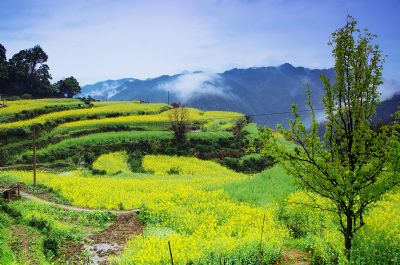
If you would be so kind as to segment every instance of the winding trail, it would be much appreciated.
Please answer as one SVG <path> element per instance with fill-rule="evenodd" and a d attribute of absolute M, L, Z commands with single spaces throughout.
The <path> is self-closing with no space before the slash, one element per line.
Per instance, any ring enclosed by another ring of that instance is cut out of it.
<path fill-rule="evenodd" d="M 312 258 L 310 253 L 296 249 L 292 248 L 283 248 L 282 251 L 282 257 L 274 264 L 277 265 L 311 265 L 312 263 Z"/>
<path fill-rule="evenodd" d="M 56 206 L 62 209 L 75 211 L 84 212 L 85 212 L 108 211 L 114 214 L 119 215 L 123 215 L 131 213 L 136 213 L 136 214 L 140 212 L 140 209 L 124 210 L 117 210 L 101 209 L 95 208 L 97 209 L 73 206 L 55 203 L 38 197 L 24 191 L 21 191 L 20 193 L 22 197 L 23 197 L 30 200 L 48 204 Z"/>
<path fill-rule="evenodd" d="M 119 210 L 97 209 L 86 208 L 67 205 L 56 203 L 33 195 L 23 190 L 19 192 L 21 196 L 29 200 L 35 201 L 55 206 L 61 209 L 82 212 L 108 211 L 116 215 L 117 215 L 117 220 L 107 228 L 100 232 L 95 234 L 88 234 L 86 235 L 89 241 L 77 242 L 67 242 L 62 245 L 61 250 L 67 261 L 73 264 L 109 264 L 108 259 L 109 255 L 119 255 L 122 251 L 127 241 L 134 235 L 143 233 L 143 228 L 139 220 L 137 215 L 140 211 L 139 209 L 127 210 Z M 81 255 L 84 251 L 88 252 L 90 256 L 89 260 L 82 259 Z"/>

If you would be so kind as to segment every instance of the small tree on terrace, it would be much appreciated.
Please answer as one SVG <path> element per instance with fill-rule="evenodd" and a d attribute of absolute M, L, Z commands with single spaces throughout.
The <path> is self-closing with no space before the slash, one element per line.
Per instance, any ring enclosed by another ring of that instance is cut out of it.
<path fill-rule="evenodd" d="M 174 134 L 174 138 L 175 142 L 178 146 L 183 145 L 186 141 L 186 134 L 189 129 L 189 110 L 182 105 L 180 104 L 176 107 L 169 111 L 169 117 L 170 127 Z"/>
<path fill-rule="evenodd" d="M 245 134 L 245 133 L 244 129 L 248 122 L 246 118 L 241 118 L 236 121 L 234 126 L 233 129 L 233 133 L 235 142 L 240 146 L 241 146 L 241 143 Z"/>
<path fill-rule="evenodd" d="M 344 247 L 347 258 L 349 259 L 353 236 L 364 224 L 363 214 L 388 191 L 400 183 L 399 172 L 399 158 L 400 148 L 395 128 L 396 124 L 391 127 L 382 127 L 378 132 L 371 130 L 371 120 L 375 112 L 379 99 L 378 86 L 382 83 L 381 78 L 382 64 L 381 51 L 377 45 L 370 44 L 377 37 L 366 30 L 362 32 L 356 28 L 356 20 L 349 16 L 346 25 L 333 33 L 330 44 L 335 62 L 335 83 L 331 84 L 327 77 L 321 76 L 324 86 L 325 95 L 323 99 L 327 121 L 325 125 L 326 131 L 322 140 L 318 135 L 318 126 L 313 108 L 310 101 L 310 92 L 307 91 L 308 98 L 307 102 L 312 116 L 311 128 L 307 129 L 301 121 L 296 106 L 292 107 L 295 118 L 289 122 L 290 128 L 286 130 L 279 126 L 279 131 L 287 137 L 297 143 L 298 147 L 293 150 L 287 150 L 275 140 L 271 130 L 267 130 L 264 135 L 265 151 L 276 158 L 287 170 L 291 174 L 296 177 L 304 188 L 330 200 L 332 207 L 317 205 L 312 205 L 336 213 L 340 224 L 340 230 L 344 237 Z"/>

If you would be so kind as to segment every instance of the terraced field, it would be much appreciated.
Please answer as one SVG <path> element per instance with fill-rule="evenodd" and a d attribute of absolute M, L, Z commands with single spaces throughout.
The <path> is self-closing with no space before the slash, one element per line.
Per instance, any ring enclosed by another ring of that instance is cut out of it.
<path fill-rule="evenodd" d="M 129 128 L 139 128 L 155 130 L 165 130 L 169 124 L 169 116 L 172 110 L 168 110 L 161 113 L 152 115 L 128 116 L 78 121 L 64 123 L 55 128 L 54 133 L 58 134 L 62 134 L 86 130 L 97 130 L 100 128 L 108 127 L 115 128 L 122 127 Z M 203 128 L 211 128 L 217 124 L 226 125 L 222 129 L 228 129 L 233 126 L 233 122 L 239 118 L 243 117 L 243 115 L 238 113 L 217 111 L 211 111 L 205 112 L 195 109 L 188 109 L 191 122 L 201 124 Z M 217 127 L 216 130 L 221 129 Z"/>
<path fill-rule="evenodd" d="M 235 134 L 236 121 L 244 116 L 238 113 L 204 111 L 189 108 L 189 130 L 185 146 L 179 146 L 174 142 L 173 133 L 168 129 L 170 106 L 163 104 L 147 104 L 136 102 L 95 102 L 90 106 L 78 100 L 49 99 L 34 101 L 10 102 L 6 108 L 0 109 L 0 116 L 3 120 L 0 130 L 8 139 L 2 138 L 0 162 L 5 166 L 29 167 L 33 156 L 31 132 L 36 125 L 36 147 L 37 163 L 43 167 L 37 170 L 37 187 L 33 186 L 32 169 L 4 169 L 0 171 L 0 188 L 13 183 L 21 183 L 24 191 L 41 199 L 37 201 L 22 199 L 9 203 L 0 200 L 0 264 L 64 264 L 68 262 L 84 263 L 95 260 L 100 250 L 89 250 L 94 246 L 106 246 L 104 257 L 113 264 L 170 264 L 172 258 L 175 264 L 298 264 L 310 264 L 312 260 L 321 264 L 345 264 L 342 236 L 337 229 L 338 221 L 335 215 L 329 212 L 316 212 L 305 205 L 317 201 L 322 204 L 327 203 L 317 195 L 303 191 L 290 175 L 263 154 L 259 139 L 263 132 L 255 123 L 247 124 L 242 135 Z M 367 213 L 364 219 L 366 224 L 354 240 L 352 264 L 397 264 L 400 256 L 399 194 L 397 190 L 384 198 L 375 209 Z M 296 144 L 286 141 L 282 134 L 273 134 L 281 145 L 294 150 Z M 140 208 L 140 214 L 117 215 L 106 210 L 127 211 Z M 251 174 L 239 170 L 244 167 L 255 167 L 257 173 Z M 30 111 L 45 110 L 22 115 L 24 103 Z"/>
<path fill-rule="evenodd" d="M 104 145 L 103 153 L 107 151 L 107 145 L 120 146 L 127 143 L 137 143 L 145 141 L 162 140 L 171 140 L 172 136 L 168 129 L 169 124 L 170 106 L 161 103 L 121 102 L 93 102 L 89 104 L 76 99 L 45 99 L 41 100 L 25 100 L 8 102 L 6 107 L 0 109 L 0 116 L 6 120 L 11 117 L 16 121 L 0 123 L 0 132 L 2 148 L 6 155 L 14 158 L 7 158 L 11 163 L 23 164 L 31 161 L 32 135 L 34 130 L 42 162 L 55 160 L 50 156 L 56 153 L 63 153 L 88 146 Z M 189 137 L 191 139 L 206 139 L 210 137 L 214 139 L 225 138 L 232 135 L 224 130 L 231 129 L 236 120 L 244 116 L 238 113 L 215 111 L 204 112 L 196 109 L 187 109 L 190 117 L 189 124 L 199 131 Z M 31 118 L 20 115 L 28 111 L 38 111 L 47 110 L 43 112 L 31 112 Z M 27 107 L 23 111 L 23 106 Z M 59 157 L 55 159 L 64 159 Z"/>
<path fill-rule="evenodd" d="M 81 120 L 90 118 L 92 119 L 106 117 L 111 115 L 114 116 L 138 114 L 147 114 L 158 113 L 169 108 L 166 104 L 142 104 L 134 102 L 111 102 L 106 104 L 94 102 L 94 106 L 89 108 L 76 109 L 54 112 L 42 115 L 31 119 L 0 124 L 0 131 L 5 131 L 13 129 L 28 129 L 35 125 L 43 125 L 47 123 L 55 123 L 64 121 Z M 3 109 L 0 112 L 2 114 Z"/>
<path fill-rule="evenodd" d="M 29 100 L 25 100 L 7 101 L 6 106 L 0 109 L 0 122 L 5 122 L 8 120 L 16 120 L 21 119 L 28 118 L 32 116 L 55 111 L 58 109 L 56 108 L 63 109 L 83 108 L 85 107 L 82 101 L 75 99 L 56 99 L 47 99 Z"/>

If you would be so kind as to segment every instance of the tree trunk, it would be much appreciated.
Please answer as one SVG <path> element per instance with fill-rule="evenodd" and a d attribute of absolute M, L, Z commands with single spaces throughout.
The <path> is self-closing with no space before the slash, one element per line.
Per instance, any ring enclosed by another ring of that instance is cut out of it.
<path fill-rule="evenodd" d="M 348 261 L 350 261 L 350 257 L 352 244 L 353 232 L 353 219 L 351 213 L 347 213 L 346 216 L 346 225 L 347 223 L 346 229 L 344 234 L 345 244 L 345 254 Z"/>

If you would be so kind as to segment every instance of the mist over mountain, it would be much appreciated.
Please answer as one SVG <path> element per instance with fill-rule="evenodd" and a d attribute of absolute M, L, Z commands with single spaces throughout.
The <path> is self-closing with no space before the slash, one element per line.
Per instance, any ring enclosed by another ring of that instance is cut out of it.
<path fill-rule="evenodd" d="M 270 114 L 275 113 L 287 112 L 291 110 L 291 104 L 296 103 L 299 109 L 305 109 L 306 89 L 305 84 L 309 84 L 312 94 L 312 101 L 315 108 L 322 108 L 323 85 L 319 76 L 323 74 L 332 80 L 334 79 L 334 69 L 312 69 L 301 67 L 295 67 L 288 63 L 275 67 L 255 67 L 244 69 L 233 69 L 220 73 L 210 73 L 199 71 L 190 73 L 186 72 L 174 75 L 164 75 L 143 80 L 131 78 L 116 80 L 109 80 L 82 87 L 82 92 L 79 96 L 91 96 L 97 99 L 106 100 L 140 100 L 152 102 L 169 102 L 181 102 L 189 106 L 207 110 L 237 111 L 252 116 L 255 122 L 273 127 L 278 123 L 286 124 L 290 114 Z M 399 83 L 390 80 L 386 86 L 382 87 L 381 91 L 383 98 L 387 98 L 400 89 Z M 323 118 L 323 111 L 316 114 Z"/>

